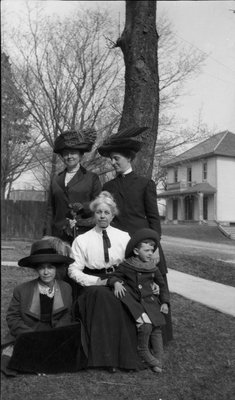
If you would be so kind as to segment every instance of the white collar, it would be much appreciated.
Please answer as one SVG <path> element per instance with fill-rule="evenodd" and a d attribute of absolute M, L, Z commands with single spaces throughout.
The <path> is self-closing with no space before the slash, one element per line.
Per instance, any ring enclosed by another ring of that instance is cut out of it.
<path fill-rule="evenodd" d="M 122 175 L 126 175 L 132 172 L 132 167 L 128 168 L 124 173 L 123 171 Z"/>
<path fill-rule="evenodd" d="M 111 229 L 112 229 L 110 225 L 108 227 L 103 229 L 101 228 L 96 225 L 94 228 L 94 229 L 97 233 L 101 234 L 103 230 L 106 230 L 107 232 Z"/>
<path fill-rule="evenodd" d="M 80 163 L 78 163 L 76 167 L 77 168 L 75 168 L 71 171 L 66 170 L 66 174 L 74 174 L 78 171 L 80 167 Z"/>

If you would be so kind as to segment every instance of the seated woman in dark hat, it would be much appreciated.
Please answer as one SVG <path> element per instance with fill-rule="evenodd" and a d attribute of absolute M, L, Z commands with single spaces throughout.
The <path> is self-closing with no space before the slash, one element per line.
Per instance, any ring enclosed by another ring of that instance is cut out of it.
<path fill-rule="evenodd" d="M 60 155 L 65 165 L 65 170 L 53 177 L 50 187 L 47 210 L 45 218 L 45 222 L 43 234 L 56 236 L 66 241 L 71 244 L 73 240 L 77 235 L 85 232 L 93 226 L 89 206 L 90 202 L 101 192 L 101 185 L 98 177 L 95 173 L 88 171 L 80 164 L 84 153 L 91 151 L 94 142 L 96 137 L 96 133 L 94 129 L 88 129 L 79 131 L 66 131 L 62 133 L 56 138 L 54 146 L 54 152 Z"/>
<path fill-rule="evenodd" d="M 128 232 L 131 236 L 138 230 L 144 228 L 150 228 L 157 232 L 161 239 L 161 226 L 157 202 L 156 185 L 152 179 L 138 175 L 132 170 L 132 163 L 137 152 L 141 149 L 142 143 L 135 138 L 147 129 L 146 127 L 131 127 L 122 130 L 111 136 L 98 148 L 99 153 L 105 157 L 109 157 L 116 172 L 117 176 L 104 184 L 103 189 L 111 193 L 116 201 L 119 212 L 112 221 L 112 225 L 117 228 Z M 167 284 L 167 268 L 165 259 L 160 242 L 159 247 L 160 260 L 158 266 Z M 171 313 L 169 312 L 167 319 L 167 323 L 163 333 L 164 341 L 172 340 L 172 334 Z"/>
<path fill-rule="evenodd" d="M 20 259 L 18 265 L 21 267 L 25 267 L 34 269 L 38 275 L 36 279 L 28 281 L 18 286 L 14 289 L 12 298 L 6 316 L 9 332 L 5 340 L 2 356 L 3 366 L 5 366 L 3 372 L 14 375 L 14 371 L 27 372 L 58 372 L 73 371 L 79 369 L 76 358 L 76 352 L 78 352 L 80 327 L 76 324 L 72 324 L 72 291 L 69 284 L 56 278 L 57 271 L 65 265 L 71 264 L 74 260 L 65 254 L 69 251 L 65 244 L 59 238 L 48 237 L 33 243 L 30 256 Z"/>
<path fill-rule="evenodd" d="M 138 369 L 141 363 L 137 353 L 137 343 L 136 328 L 128 311 L 123 304 L 116 299 L 110 288 L 106 286 L 107 279 L 118 264 L 124 259 L 125 249 L 130 237 L 127 233 L 111 226 L 110 223 L 117 213 L 117 206 L 109 192 L 102 192 L 89 206 L 94 213 L 95 227 L 89 231 L 77 237 L 73 242 L 72 249 L 75 262 L 69 266 L 68 271 L 69 276 L 82 287 L 76 303 L 75 313 L 81 320 L 85 328 L 88 340 L 88 367 L 98 367 L 128 369 Z"/>

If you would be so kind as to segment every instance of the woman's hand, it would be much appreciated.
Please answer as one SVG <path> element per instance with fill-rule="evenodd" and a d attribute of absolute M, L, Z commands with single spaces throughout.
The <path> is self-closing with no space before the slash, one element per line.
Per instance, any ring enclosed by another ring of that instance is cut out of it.
<path fill-rule="evenodd" d="M 126 289 L 125 288 L 122 282 L 117 281 L 117 282 L 114 283 L 114 294 L 117 298 L 121 298 L 125 296 Z"/>
<path fill-rule="evenodd" d="M 107 282 L 107 279 L 103 279 L 99 278 L 98 279 L 96 283 L 96 285 L 101 286 L 106 286 Z"/>
<path fill-rule="evenodd" d="M 69 223 L 70 228 L 73 229 L 76 225 L 76 221 L 77 223 L 76 219 L 71 219 L 67 218 L 67 219 Z"/>
<path fill-rule="evenodd" d="M 163 303 L 160 308 L 160 311 L 164 314 L 168 314 L 169 310 L 168 304 L 164 303 Z"/>
<path fill-rule="evenodd" d="M 152 290 L 154 295 L 159 295 L 160 293 L 160 289 L 158 285 L 157 285 L 154 281 L 151 285 Z"/>

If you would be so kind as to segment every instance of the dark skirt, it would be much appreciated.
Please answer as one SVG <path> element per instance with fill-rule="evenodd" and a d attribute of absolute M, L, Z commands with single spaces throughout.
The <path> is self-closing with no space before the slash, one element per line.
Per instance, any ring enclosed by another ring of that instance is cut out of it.
<path fill-rule="evenodd" d="M 74 372 L 87 367 L 86 347 L 82 345 L 82 325 L 78 322 L 76 323 L 62 327 L 54 328 L 50 330 L 30 332 L 24 333 L 18 336 L 14 344 L 13 354 L 7 365 L 7 370 L 13 370 L 18 372 L 35 373 L 51 373 Z"/>
<path fill-rule="evenodd" d="M 135 323 L 125 306 L 115 297 L 111 289 L 105 286 L 90 286 L 83 289 L 75 304 L 75 317 L 80 318 L 85 328 L 87 334 L 88 348 L 88 367 L 112 367 L 116 368 L 137 370 L 143 368 L 142 363 L 139 358 L 137 352 L 137 332 Z"/>

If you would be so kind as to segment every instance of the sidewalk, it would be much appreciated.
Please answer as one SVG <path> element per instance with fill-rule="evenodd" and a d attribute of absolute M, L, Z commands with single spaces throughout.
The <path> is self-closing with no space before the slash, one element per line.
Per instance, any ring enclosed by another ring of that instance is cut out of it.
<path fill-rule="evenodd" d="M 168 269 L 167 279 L 168 279 L 169 288 L 170 292 L 176 293 L 184 297 L 189 299 L 200 303 L 208 307 L 219 311 L 226 314 L 231 315 L 235 317 L 235 288 L 230 286 L 225 285 L 207 280 L 171 269 Z"/>
<path fill-rule="evenodd" d="M 231 315 L 235 317 L 235 288 L 233 287 L 214 282 L 197 277 L 174 270 L 168 268 L 168 272 L 167 276 L 169 288 L 170 292 L 179 294 L 180 295 L 191 300 L 198 302 L 208 307 L 219 311 L 226 314 Z M 2 261 L 1 266 L 18 267 L 18 262 Z"/>

